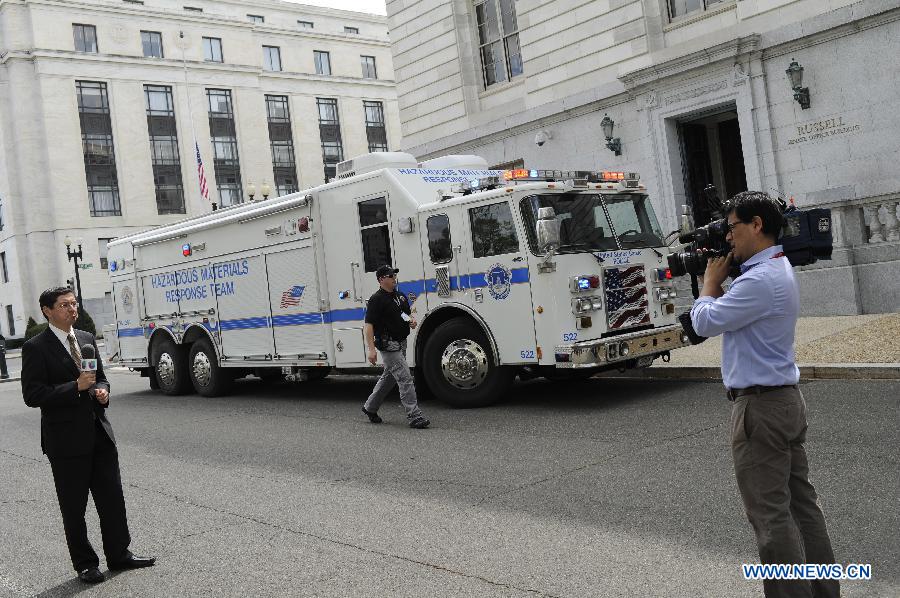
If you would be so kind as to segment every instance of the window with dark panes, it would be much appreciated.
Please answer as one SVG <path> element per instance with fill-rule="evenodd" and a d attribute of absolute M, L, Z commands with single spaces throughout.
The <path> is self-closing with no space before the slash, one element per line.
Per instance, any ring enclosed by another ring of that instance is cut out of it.
<path fill-rule="evenodd" d="M 145 101 L 151 152 L 151 160 L 153 172 L 158 214 L 185 214 L 184 193 L 172 90 L 171 86 L 144 85 Z"/>
<path fill-rule="evenodd" d="M 266 21 L 265 20 L 264 16 L 259 15 L 247 14 L 247 17 L 250 22 L 257 24 L 262 24 Z"/>
<path fill-rule="evenodd" d="M 76 88 L 81 129 L 85 169 L 90 211 L 92 216 L 120 216 L 121 212 L 115 155 L 106 82 L 76 81 Z"/>
<path fill-rule="evenodd" d="M 2 231 L 4 227 L 3 209 L 3 205 L 2 198 L 0 198 L 0 231 Z"/>
<path fill-rule="evenodd" d="M 359 34 L 359 29 L 356 27 L 344 26 L 344 33 L 351 34 Z"/>
<path fill-rule="evenodd" d="M 280 48 L 273 46 L 263 46 L 264 60 L 264 66 L 265 70 L 270 71 L 277 72 L 282 70 L 280 55 Z"/>
<path fill-rule="evenodd" d="M 105 270 L 108 269 L 108 249 L 107 244 L 115 238 L 98 238 L 98 246 L 99 254 L 100 268 Z"/>
<path fill-rule="evenodd" d="M 449 219 L 447 215 L 439 214 L 428 218 L 426 222 L 427 233 L 429 252 L 431 262 L 435 264 L 441 264 L 446 263 L 452 260 L 452 252 Z"/>
<path fill-rule="evenodd" d="M 370 79 L 376 79 L 377 75 L 375 57 L 371 56 L 361 56 L 362 77 Z"/>
<path fill-rule="evenodd" d="M 201 13 L 203 12 L 203 8 L 199 7 L 187 6 L 183 6 L 183 10 L 190 12 L 194 12 Z"/>
<path fill-rule="evenodd" d="M 313 29 L 314 27 L 314 23 L 310 21 L 306 21 L 298 20 L 297 23 L 298 27 L 304 29 Z"/>
<path fill-rule="evenodd" d="M 204 61 L 223 63 L 222 40 L 219 38 L 203 37 Z"/>
<path fill-rule="evenodd" d="M 337 164 L 343 160 L 342 140 L 336 99 L 330 98 L 317 98 L 317 105 L 319 116 L 319 122 L 320 136 L 322 148 L 325 177 L 326 183 L 335 177 Z"/>
<path fill-rule="evenodd" d="M 9 277 L 7 264 L 6 253 L 4 252 L 0 252 L 0 267 L 2 267 L 2 282 L 5 283 L 9 282 Z"/>
<path fill-rule="evenodd" d="M 383 105 L 382 102 L 370 101 L 363 101 L 366 123 L 366 130 L 369 152 L 384 152 L 388 151 Z"/>
<path fill-rule="evenodd" d="M 726 0 L 667 0 L 670 21 L 671 20 L 695 13 L 699 13 L 708 9 L 725 1 Z"/>
<path fill-rule="evenodd" d="M 272 156 L 274 178 L 276 190 L 278 196 L 290 194 L 298 191 L 295 156 L 289 105 L 287 96 L 265 95 L 266 103 L 268 126 Z"/>
<path fill-rule="evenodd" d="M 6 307 L 8 326 L 8 332 L 10 336 L 14 336 L 16 334 L 13 307 L 12 305 L 7 305 Z"/>
<path fill-rule="evenodd" d="M 96 33 L 96 29 L 94 25 L 78 24 L 73 24 L 73 33 L 75 50 L 79 52 L 98 53 L 98 46 Z"/>
<path fill-rule="evenodd" d="M 239 157 L 232 101 L 231 90 L 207 89 L 209 116 L 209 127 L 213 151 L 216 183 L 221 206 L 226 207 L 243 202 Z"/>
<path fill-rule="evenodd" d="M 374 272 L 382 265 L 392 265 L 386 198 L 382 197 L 360 202 L 358 206 L 359 220 L 361 231 L 365 272 Z"/>
<path fill-rule="evenodd" d="M 322 75 L 331 75 L 331 71 L 330 56 L 329 52 L 316 50 L 314 53 L 314 58 L 316 73 Z"/>
<path fill-rule="evenodd" d="M 164 58 L 163 52 L 162 37 L 161 32 L 145 31 L 141 31 L 141 36 L 143 52 L 144 57 Z"/>
<path fill-rule="evenodd" d="M 519 243 L 510 206 L 507 202 L 469 208 L 473 248 L 473 256 L 477 258 L 519 252 Z"/>
<path fill-rule="evenodd" d="M 479 40 L 479 50 L 482 66 L 483 83 L 485 88 L 498 83 L 504 82 L 523 73 L 523 67 L 520 49 L 515 8 L 515 0 L 486 0 L 476 3 L 475 8 Z"/>

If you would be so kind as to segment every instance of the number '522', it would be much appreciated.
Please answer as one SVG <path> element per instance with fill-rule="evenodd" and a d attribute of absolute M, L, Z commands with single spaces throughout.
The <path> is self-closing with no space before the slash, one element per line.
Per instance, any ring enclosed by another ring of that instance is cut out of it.
<path fill-rule="evenodd" d="M 520 351 L 520 357 L 523 359 L 534 359 L 535 357 L 535 351 L 533 350 L 524 350 Z"/>
<path fill-rule="evenodd" d="M 577 339 L 577 332 L 571 332 L 569 333 L 564 333 L 563 336 L 563 341 L 565 342 L 572 341 L 576 341 Z"/>

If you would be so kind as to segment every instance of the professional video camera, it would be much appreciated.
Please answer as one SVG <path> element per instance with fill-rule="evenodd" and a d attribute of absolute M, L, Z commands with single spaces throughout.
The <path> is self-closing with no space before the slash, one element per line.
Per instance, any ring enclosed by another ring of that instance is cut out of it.
<path fill-rule="evenodd" d="M 727 255 L 731 248 L 725 239 L 728 231 L 726 214 L 731 210 L 729 204 L 722 205 L 714 185 L 708 185 L 702 192 L 711 221 L 692 230 L 690 215 L 683 216 L 682 227 L 678 239 L 682 246 L 667 256 L 669 266 L 674 276 L 691 274 L 693 283 L 697 275 L 705 271 L 708 258 Z M 787 258 L 794 267 L 813 263 L 820 259 L 831 259 L 832 250 L 831 211 L 823 208 L 802 210 L 778 198 L 772 198 L 780 205 L 784 220 L 782 231 L 779 241 Z M 738 265 L 733 265 L 732 276 L 739 275 Z"/>

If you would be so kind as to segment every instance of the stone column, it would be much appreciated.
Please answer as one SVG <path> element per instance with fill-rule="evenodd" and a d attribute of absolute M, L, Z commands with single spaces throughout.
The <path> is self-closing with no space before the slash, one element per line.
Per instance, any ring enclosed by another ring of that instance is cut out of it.
<path fill-rule="evenodd" d="M 879 221 L 885 225 L 885 241 L 896 241 L 900 240 L 900 231 L 898 231 L 898 219 L 896 213 L 898 205 L 898 201 L 890 201 L 882 204 L 879 214 Z M 883 218 L 881 215 L 883 212 Z"/>
<path fill-rule="evenodd" d="M 863 206 L 865 222 L 869 229 L 869 243 L 876 243 L 883 242 L 884 239 L 881 233 L 881 223 L 878 217 L 879 207 L 877 204 Z"/>

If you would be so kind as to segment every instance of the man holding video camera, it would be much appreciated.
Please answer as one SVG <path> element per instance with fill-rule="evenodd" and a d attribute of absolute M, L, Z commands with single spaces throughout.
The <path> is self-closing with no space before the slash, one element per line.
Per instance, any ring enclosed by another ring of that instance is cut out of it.
<path fill-rule="evenodd" d="M 799 371 L 794 360 L 794 334 L 799 311 L 799 291 L 791 266 L 778 242 L 783 222 L 782 208 L 765 193 L 749 191 L 737 195 L 726 205 L 729 255 L 709 259 L 700 292 L 689 316 L 696 334 L 707 337 L 723 334 L 721 371 L 728 397 L 733 403 L 731 421 L 732 452 L 737 482 L 749 520 L 755 532 L 761 564 L 835 563 L 824 516 L 814 486 L 809 482 L 807 456 L 804 446 L 807 428 L 807 406 L 798 385 Z M 840 595 L 839 582 L 832 580 L 768 580 L 764 581 L 765 596 L 830 597 Z M 740 265 L 740 273 L 726 293 L 721 286 L 730 273 L 733 262 Z"/>

